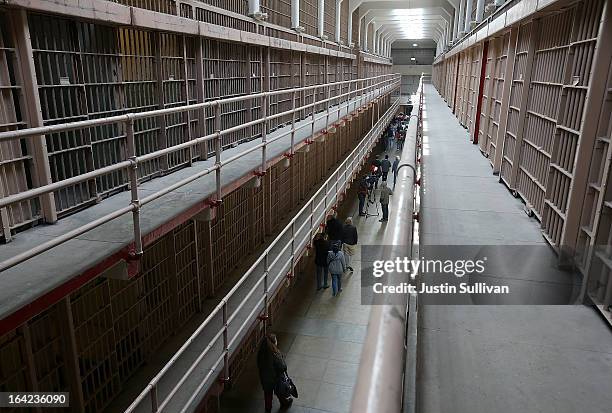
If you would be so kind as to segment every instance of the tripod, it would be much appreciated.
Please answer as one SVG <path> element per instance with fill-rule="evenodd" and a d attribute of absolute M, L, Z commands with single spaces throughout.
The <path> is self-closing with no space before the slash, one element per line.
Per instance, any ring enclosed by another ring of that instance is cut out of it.
<path fill-rule="evenodd" d="M 379 212 L 378 203 L 376 203 L 375 192 L 375 190 L 373 186 L 369 187 L 368 186 L 367 197 L 366 195 L 365 215 L 365 219 L 367 219 L 367 217 L 374 216 L 379 216 Z M 369 210 L 370 204 L 374 204 L 375 206 L 375 215 L 374 213 L 370 213 Z"/>

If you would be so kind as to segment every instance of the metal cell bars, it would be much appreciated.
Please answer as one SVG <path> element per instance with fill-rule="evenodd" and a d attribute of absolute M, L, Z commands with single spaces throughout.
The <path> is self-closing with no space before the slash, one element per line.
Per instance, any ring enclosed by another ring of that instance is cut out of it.
<path fill-rule="evenodd" d="M 217 107 L 215 124 L 220 124 L 221 115 L 219 109 L 222 104 L 242 101 L 253 98 L 273 96 L 282 92 L 267 92 L 263 94 L 243 96 L 193 105 L 125 115 L 53 126 L 47 126 L 25 130 L 0 133 L 0 141 L 8 141 L 38 135 L 79 131 L 93 126 L 108 125 L 119 123 L 124 124 L 127 137 L 127 150 L 128 160 L 59 182 L 53 183 L 11 196 L 0 199 L 0 208 L 62 189 L 76 183 L 85 182 L 110 172 L 127 169 L 130 178 L 131 202 L 128 206 L 119 209 L 4 261 L 0 265 L 0 271 L 13 266 L 129 212 L 133 214 L 134 242 L 133 252 L 139 255 L 142 251 L 142 242 L 140 228 L 140 207 L 203 176 L 215 172 L 217 185 L 216 200 L 221 198 L 221 182 L 220 175 L 222 166 L 220 144 L 221 140 L 224 135 L 249 126 L 266 122 L 279 114 L 258 119 L 246 124 L 224 130 L 205 136 L 171 147 L 166 148 L 141 156 L 136 155 L 134 127 L 135 121 L 192 110 L 204 110 L 209 107 Z M 197 146 L 214 140 L 217 148 L 215 165 L 148 196 L 140 199 L 138 194 L 136 170 L 139 164 L 188 148 Z M 368 80 L 369 86 L 356 88 L 354 92 L 359 101 L 353 101 L 353 107 L 362 106 L 367 99 L 390 92 L 399 84 L 399 78 L 394 75 L 382 75 Z M 224 160 L 222 164 L 228 164 L 260 148 L 262 152 L 262 170 L 266 170 L 266 159 L 265 150 L 267 145 L 283 137 L 294 133 L 295 127 L 290 127 L 272 141 L 262 140 L 261 144 Z M 296 93 L 309 90 L 316 90 L 329 86 L 325 84 L 295 89 Z M 328 115 L 322 115 L 317 117 L 313 115 L 306 125 L 314 125 L 316 121 Z M 356 84 L 365 82 L 362 80 L 351 81 Z M 304 105 L 294 111 L 304 110 Z M 339 106 L 332 111 L 340 111 Z M 314 135 L 314 126 L 310 126 Z"/>
<path fill-rule="evenodd" d="M 497 40 L 496 50 L 497 50 L 494 68 L 494 72 L 492 82 L 492 86 L 493 90 L 491 96 L 488 126 L 486 132 L 488 136 L 489 148 L 489 162 L 493 164 L 498 144 L 498 135 L 500 120 L 505 75 L 508 56 L 510 37 L 510 33 L 507 33 Z"/>
<path fill-rule="evenodd" d="M 466 126 L 469 132 L 470 140 L 473 141 L 474 133 L 475 133 L 478 98 L 480 85 L 481 67 L 481 62 L 484 44 L 479 44 L 479 45 L 471 49 L 471 61 L 469 81 L 469 94 Z"/>
<path fill-rule="evenodd" d="M 27 126 L 26 111 L 24 105 L 22 88 L 15 46 L 13 39 L 10 21 L 4 13 L 0 12 L 0 132 L 15 130 Z M 32 187 L 31 176 L 34 172 L 32 161 L 27 141 L 23 140 L 0 143 L 0 198 L 24 191 Z M 0 237 L 7 241 L 11 240 L 11 230 L 26 225 L 40 217 L 40 212 L 38 200 L 25 201 L 0 209 Z"/>
<path fill-rule="evenodd" d="M 524 139 L 520 118 L 525 116 L 525 109 L 522 101 L 526 101 L 524 93 L 528 93 L 531 67 L 528 63 L 529 59 L 533 60 L 533 41 L 532 37 L 536 35 L 533 29 L 534 23 L 528 23 L 519 27 L 516 44 L 514 62 L 510 90 L 506 129 L 502 137 L 503 141 L 503 152 L 501 164 L 500 177 L 509 188 L 516 189 L 521 194 L 530 188 L 524 186 L 526 182 L 523 178 L 518 186 L 515 174 L 519 173 L 517 168 L 523 168 L 520 173 L 529 175 L 535 178 L 536 183 L 545 182 L 545 178 L 542 174 L 547 174 L 547 169 L 535 171 L 528 168 L 533 164 L 519 165 L 522 154 L 529 158 L 536 156 L 534 152 L 538 150 L 538 146 L 534 146 L 534 140 Z"/>
<path fill-rule="evenodd" d="M 129 6 L 140 8 L 167 14 L 171 14 L 175 15 L 177 13 L 176 6 L 177 2 L 174 0 L 114 0 L 115 2 Z"/>
<path fill-rule="evenodd" d="M 49 125 L 88 119 L 89 114 L 81 50 L 82 40 L 79 31 L 79 23 L 69 20 L 49 18 L 31 13 L 29 22 L 34 62 L 44 124 Z M 52 180 L 56 182 L 94 170 L 90 130 L 79 130 L 46 135 L 46 143 Z M 89 180 L 80 182 L 57 191 L 55 195 L 56 210 L 61 214 L 90 204 L 96 200 L 95 180 Z"/>
<path fill-rule="evenodd" d="M 0 338 L 0 364 L 2 368 L 0 372 L 0 391 L 5 392 L 11 392 L 24 391 L 31 388 L 31 380 L 27 369 L 26 350 L 24 336 L 18 331 L 11 331 Z M 18 410 L 16 409 L 7 409 L 7 412 L 13 412 Z"/>
<path fill-rule="evenodd" d="M 344 1 L 341 3 L 340 22 L 340 40 L 341 44 L 348 45 L 348 20 L 352 17 L 348 15 L 350 11 L 349 6 L 349 1 Z"/>
<path fill-rule="evenodd" d="M 564 67 L 563 88 L 556 118 L 556 133 L 558 137 L 555 141 L 551 161 L 551 178 L 547 186 L 544 225 L 543 223 L 545 237 L 554 245 L 559 246 L 561 242 L 562 229 L 566 218 L 569 197 L 569 193 L 574 175 L 574 165 L 578 142 L 582 129 L 582 121 L 587 92 L 589 83 L 600 20 L 604 2 L 599 0 L 589 0 L 582 3 L 581 7 L 575 9 L 574 18 L 568 50 L 568 58 Z"/>
<path fill-rule="evenodd" d="M 84 407 L 86 411 L 99 411 L 104 409 L 110 401 L 120 390 L 113 324 L 113 318 L 110 303 L 110 296 L 107 279 L 97 278 L 70 295 L 70 304 L 74 325 L 81 384 L 84 401 Z"/>
<path fill-rule="evenodd" d="M 324 35 L 327 36 L 327 40 L 335 41 L 335 35 L 336 21 L 335 23 L 336 15 L 336 0 L 324 0 Z"/>
<path fill-rule="evenodd" d="M 454 110 L 457 118 L 462 126 L 466 127 L 467 123 L 467 117 L 469 94 L 469 84 L 471 69 L 471 49 L 464 51 L 459 54 L 458 78 L 457 91 L 457 102 Z"/>
<path fill-rule="evenodd" d="M 261 10 L 268 14 L 268 18 L 267 20 L 269 23 L 288 28 L 292 27 L 291 26 L 291 0 L 261 0 Z"/>
<path fill-rule="evenodd" d="M 232 16 L 224 12 L 222 8 L 215 10 L 204 6 L 198 7 L 199 0 L 190 0 L 190 5 L 194 10 L 192 12 L 196 20 L 217 25 L 231 28 L 247 32 L 257 32 L 258 24 L 251 19 L 245 16 L 244 19 Z M 242 1 L 245 6 L 244 14 L 246 15 L 248 11 L 246 7 L 247 3 L 246 1 Z M 221 3 L 225 4 L 225 2 L 221 0 Z"/>
<path fill-rule="evenodd" d="M 300 84 L 300 68 L 299 53 L 291 51 L 276 49 L 270 49 L 270 90 L 278 91 L 291 89 Z M 268 115 L 272 115 L 292 110 L 294 104 L 292 100 L 294 97 L 292 91 L 287 93 L 271 96 L 268 102 Z M 281 126 L 290 123 L 293 115 L 289 114 L 272 120 L 268 124 L 270 130 L 274 130 Z"/>
<path fill-rule="evenodd" d="M 318 28 L 317 24 L 318 20 L 318 4 L 319 0 L 302 0 L 300 3 L 300 23 L 304 28 L 306 33 L 312 36 L 318 36 Z"/>
<path fill-rule="evenodd" d="M 610 321 L 610 305 L 612 305 L 612 169 L 610 164 L 612 160 L 612 119 L 609 114 L 612 110 L 612 100 L 605 98 L 602 103 L 588 179 L 588 186 L 586 190 L 581 215 L 581 222 L 576 250 L 576 264 L 585 277 L 585 283 L 583 291 Z M 608 97 L 612 90 L 612 65 L 608 72 L 606 88 Z"/>
<path fill-rule="evenodd" d="M 335 202 L 338 193 L 345 190 L 337 181 L 353 174 L 360 169 L 370 150 L 381 134 L 384 127 L 398 108 L 397 100 L 347 158 L 297 214 L 235 285 L 220 303 L 129 407 L 125 412 L 144 411 L 156 412 L 167 408 L 171 411 L 184 412 L 196 405 L 219 373 L 224 381 L 229 380 L 229 358 L 247 332 L 250 326 L 259 315 L 267 316 L 270 299 L 288 276 L 292 275 L 297 259 L 303 252 L 298 250 L 298 246 L 305 246 L 324 220 L 327 212 L 334 205 L 327 202 Z"/>
<path fill-rule="evenodd" d="M 68 344 L 69 337 L 66 333 L 65 320 L 60 307 L 64 307 L 62 302 L 52 306 L 30 320 L 25 328 L 29 333 L 29 337 L 35 374 L 34 381 L 38 387 L 38 391 L 50 391 L 61 392 L 70 391 L 74 395 L 73 400 L 76 405 L 76 389 L 72 389 L 70 383 L 71 368 L 67 360 L 74 355 Z"/>
<path fill-rule="evenodd" d="M 254 86 L 254 83 L 262 83 L 262 73 L 261 68 L 254 69 L 249 57 L 260 53 L 249 53 L 249 46 L 224 43 L 209 39 L 203 39 L 202 47 L 203 57 L 202 65 L 205 101 L 210 101 L 243 95 L 249 92 L 248 88 L 258 87 L 256 90 L 261 90 L 261 85 Z M 252 106 L 256 99 L 250 99 L 245 102 L 235 101 L 223 104 L 219 107 L 209 107 L 205 109 L 206 117 L 205 130 L 209 133 L 241 125 L 254 118 L 258 117 L 260 106 Z M 224 136 L 221 140 L 221 147 L 226 148 L 251 138 L 247 133 L 250 129 L 241 129 Z M 208 146 L 206 155 L 212 155 L 216 150 L 214 146 Z M 220 119 L 216 118 L 216 111 L 220 111 Z M 248 114 L 249 109 L 255 113 Z"/>
<path fill-rule="evenodd" d="M 494 40 L 485 40 L 488 45 L 488 50 L 484 73 L 480 120 L 479 124 L 478 137 L 479 149 L 485 156 L 489 157 L 490 141 L 489 133 L 487 133 L 489 125 L 491 108 L 494 100 L 494 78 L 496 59 L 496 48 L 497 42 Z"/>

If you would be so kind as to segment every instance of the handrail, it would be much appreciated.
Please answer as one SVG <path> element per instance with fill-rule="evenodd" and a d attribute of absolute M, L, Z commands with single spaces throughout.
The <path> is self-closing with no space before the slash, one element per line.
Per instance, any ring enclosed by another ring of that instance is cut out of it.
<path fill-rule="evenodd" d="M 263 313 L 263 319 L 267 319 L 269 300 L 276 291 L 269 286 L 281 287 L 279 281 L 292 275 L 297 261 L 309 247 L 311 239 L 318 230 L 329 211 L 333 209 L 338 199 L 338 194 L 343 193 L 356 173 L 362 166 L 375 143 L 382 134 L 384 128 L 399 106 L 397 99 L 360 142 L 275 238 L 182 346 L 125 411 L 127 413 L 133 413 L 149 397 L 151 401 L 151 412 L 158 412 L 167 406 L 198 365 L 214 347 L 214 344 L 223 338 L 223 343 L 221 353 L 181 410 L 183 412 L 190 408 L 200 392 L 206 387 L 215 376 L 215 372 L 223 361 L 222 380 L 229 380 L 229 357 L 232 348 L 246 330 L 256 319 L 257 314 Z M 166 374 L 174 367 L 180 357 L 188 351 L 189 347 L 199 339 L 203 332 L 220 313 L 222 317 L 222 328 L 214 334 L 206 347 L 202 350 L 162 401 L 158 401 L 157 387 Z M 253 306 L 249 307 L 250 312 L 230 339 L 229 328 L 261 285 L 263 281 L 264 287 L 262 295 Z M 246 294 L 235 308 L 229 309 L 229 303 L 252 276 L 256 277 Z M 272 270 L 276 264 L 284 262 L 284 264 L 276 271 Z M 262 265 L 263 270 L 256 272 Z M 273 252 L 280 247 L 279 252 Z"/>
<path fill-rule="evenodd" d="M 416 309 L 416 297 L 406 295 L 391 298 L 387 295 L 372 305 L 367 331 L 359 367 L 357 381 L 353 394 L 351 412 L 362 413 L 395 412 L 414 413 L 414 380 L 416 372 L 416 367 L 413 361 L 416 355 L 416 342 L 414 338 Z M 414 146 L 405 144 L 400 163 L 411 168 L 415 174 L 407 174 L 398 177 L 393 203 L 397 206 L 386 231 L 378 259 L 395 260 L 399 251 L 398 246 L 406 250 L 411 257 L 419 253 L 413 250 L 414 242 L 413 232 L 415 226 L 414 222 L 418 211 L 417 194 L 419 159 L 423 127 L 423 74 L 420 80 L 418 91 L 419 99 L 417 116 L 411 115 L 406 138 L 414 139 Z M 416 122 L 412 121 L 412 116 L 416 117 Z M 406 362 L 401 358 L 404 353 Z"/>
<path fill-rule="evenodd" d="M 120 123 L 125 126 L 127 145 L 127 160 L 79 175 L 35 188 L 0 199 L 0 208 L 47 194 L 77 183 L 81 183 L 114 171 L 127 169 L 131 193 L 131 199 L 128 206 L 112 212 L 82 227 L 51 239 L 31 249 L 0 262 L 0 272 L 12 267 L 78 236 L 130 212 L 132 216 L 134 235 L 134 254 L 138 256 L 143 252 L 142 237 L 140 226 L 140 210 L 142 206 L 197 179 L 214 172 L 216 176 L 215 200 L 221 202 L 221 172 L 223 165 L 241 158 L 257 149 L 261 149 L 262 155 L 261 172 L 266 172 L 268 159 L 266 153 L 267 146 L 284 136 L 291 135 L 291 147 L 288 153 L 293 154 L 296 149 L 295 132 L 309 125 L 314 138 L 316 121 L 326 118 L 324 131 L 330 127 L 329 116 L 346 108 L 348 114 L 351 104 L 354 111 L 368 103 L 368 99 L 372 99 L 393 90 L 399 86 L 399 78 L 397 74 L 387 74 L 373 77 L 245 95 L 201 103 L 82 121 L 4 132 L 0 132 L 0 142 L 109 124 Z M 208 108 L 215 108 L 214 124 L 218 128 L 213 133 L 143 155 L 136 155 L 136 144 L 134 126 L 136 120 L 195 110 L 204 110 Z M 181 150 L 197 146 L 205 142 L 213 142 L 215 148 L 215 161 L 214 165 L 141 199 L 139 194 L 137 172 L 140 163 Z M 254 148 L 247 148 L 229 159 L 221 160 L 221 137 L 231 131 L 241 130 L 263 122 L 262 142 Z M 262 118 L 237 126 L 221 129 L 221 108 L 223 104 L 243 101 L 250 99 L 262 99 Z M 291 93 L 293 101 L 291 110 L 269 116 L 265 113 L 269 96 Z M 291 127 L 272 140 L 266 140 L 267 129 L 269 120 L 284 115 L 292 115 Z M 296 107 L 295 103 L 298 92 L 314 90 L 312 103 Z M 311 109 L 312 113 L 307 116 L 302 125 L 296 126 L 296 112 Z M 337 87 L 341 90 L 348 85 L 348 91 L 331 97 L 330 92 L 332 87 Z M 317 90 L 327 88 L 327 98 L 316 100 Z M 325 103 L 327 108 L 317 116 L 316 107 Z M 331 103 L 336 100 L 338 104 L 332 108 Z"/>

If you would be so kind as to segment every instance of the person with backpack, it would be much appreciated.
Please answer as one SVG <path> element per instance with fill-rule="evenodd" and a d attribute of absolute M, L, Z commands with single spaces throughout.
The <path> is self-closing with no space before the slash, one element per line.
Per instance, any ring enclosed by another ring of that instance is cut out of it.
<path fill-rule="evenodd" d="M 324 237 L 322 233 L 317 233 L 314 238 L 313 245 L 315 252 L 316 277 L 317 281 L 317 291 L 328 288 L 328 272 L 327 257 L 329 250 L 329 243 Z"/>
<path fill-rule="evenodd" d="M 265 412 L 268 413 L 272 411 L 273 396 L 275 393 L 283 409 L 287 409 L 292 405 L 293 400 L 290 394 L 279 394 L 279 385 L 286 376 L 287 366 L 282 353 L 279 349 L 276 335 L 272 334 L 268 334 L 263 340 L 257 354 L 257 363 L 260 380 L 264 393 Z"/>
<path fill-rule="evenodd" d="M 385 155 L 385 158 L 381 161 L 381 165 L 382 179 L 383 182 L 387 180 L 388 173 L 391 167 L 391 163 L 389 160 L 389 155 Z"/>
<path fill-rule="evenodd" d="M 341 282 L 341 278 L 343 274 L 346 270 L 346 266 L 345 257 L 343 253 L 340 249 L 340 245 L 333 243 L 331 249 L 328 253 L 327 262 L 328 264 L 328 268 L 332 278 L 332 295 L 337 296 L 342 290 Z"/>

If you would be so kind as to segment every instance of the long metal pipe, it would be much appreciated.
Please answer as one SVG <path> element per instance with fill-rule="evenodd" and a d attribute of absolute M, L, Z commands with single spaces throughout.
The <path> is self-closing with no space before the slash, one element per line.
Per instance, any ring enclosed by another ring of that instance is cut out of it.
<path fill-rule="evenodd" d="M 248 0 L 248 12 L 249 16 L 252 16 L 261 13 L 260 8 L 260 0 Z"/>
<path fill-rule="evenodd" d="M 353 395 L 351 412 L 361 413 L 402 412 L 402 408 L 408 401 L 404 400 L 404 377 L 412 377 L 413 373 L 407 370 L 404 363 L 407 325 L 411 299 L 414 308 L 414 298 L 407 295 L 399 297 L 384 296 L 382 302 L 372 306 L 358 372 L 357 382 Z M 416 193 L 415 174 L 404 167 L 399 175 L 390 207 L 391 212 L 382 245 L 382 259 L 395 260 L 398 253 L 404 253 L 412 258 L 413 239 L 414 207 Z M 400 164 L 406 164 L 416 171 L 418 167 L 417 160 L 419 134 L 422 129 L 422 105 L 419 104 L 418 115 L 410 120 Z M 422 93 L 422 77 L 418 93 Z"/>
<path fill-rule="evenodd" d="M 325 0 L 318 0 L 318 35 L 321 39 L 324 35 L 325 17 Z"/>
<path fill-rule="evenodd" d="M 300 0 L 291 0 L 291 26 L 294 30 L 300 26 Z"/>

